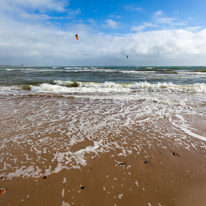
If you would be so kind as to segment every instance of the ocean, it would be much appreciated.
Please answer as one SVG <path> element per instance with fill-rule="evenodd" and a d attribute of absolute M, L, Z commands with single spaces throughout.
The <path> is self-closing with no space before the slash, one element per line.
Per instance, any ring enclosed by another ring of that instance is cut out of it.
<path fill-rule="evenodd" d="M 121 94 L 137 94 L 141 91 L 156 92 L 154 91 L 193 92 L 205 92 L 206 76 L 206 67 L 130 67 L 70 67 L 68 66 L 62 67 L 8 67 L 0 67 L 0 90 L 2 94 L 11 93 L 24 93 L 25 89 L 29 93 L 37 94 L 42 92 L 46 93 L 63 93 L 67 94 L 76 93 L 91 93 L 94 95 L 104 93 L 110 93 L 114 94 L 118 92 Z"/>
<path fill-rule="evenodd" d="M 0 129 L 1 133 L 0 142 L 0 175 L 10 178 L 17 177 L 39 177 L 59 172 L 64 169 L 78 168 L 87 165 L 87 157 L 94 158 L 101 153 L 114 151 L 120 156 L 127 156 L 134 152 L 140 153 L 146 143 L 153 147 L 153 141 L 159 141 L 164 138 L 173 145 L 195 150 L 200 147 L 205 148 L 206 134 L 206 67 L 140 67 L 136 66 L 130 67 L 94 67 L 77 67 L 66 66 L 62 67 L 30 67 L 0 66 Z M 86 146 L 82 147 L 83 142 Z"/>

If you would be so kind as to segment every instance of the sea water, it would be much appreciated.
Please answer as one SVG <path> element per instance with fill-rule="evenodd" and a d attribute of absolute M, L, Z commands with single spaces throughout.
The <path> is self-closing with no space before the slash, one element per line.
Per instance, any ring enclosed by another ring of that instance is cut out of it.
<path fill-rule="evenodd" d="M 188 91 L 195 92 L 205 92 L 206 74 L 206 67 L 0 67 L 0 86 L 1 91 L 17 90 L 21 89 L 24 90 L 30 90 L 34 92 L 67 92 L 65 93 L 74 92 L 94 92 L 92 93 L 101 92 L 123 92 L 121 93 L 130 92 L 138 92 L 139 89 L 156 90 Z M 75 81 L 76 85 L 72 85 Z M 78 86 L 78 89 L 73 87 Z"/>

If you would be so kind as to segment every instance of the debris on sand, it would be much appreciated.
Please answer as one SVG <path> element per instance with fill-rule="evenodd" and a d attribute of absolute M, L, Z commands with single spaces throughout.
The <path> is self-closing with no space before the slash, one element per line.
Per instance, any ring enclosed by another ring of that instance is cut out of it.
<path fill-rule="evenodd" d="M 6 189 L 4 188 L 0 188 L 0 195 L 4 194 L 5 192 L 6 194 Z"/>
<path fill-rule="evenodd" d="M 146 160 L 144 160 L 144 164 L 148 164 L 148 161 Z"/>
<path fill-rule="evenodd" d="M 172 152 L 173 156 L 179 157 L 179 154 L 174 152 Z"/>
<path fill-rule="evenodd" d="M 47 179 L 47 176 L 43 176 L 43 179 Z"/>
<path fill-rule="evenodd" d="M 119 162 L 118 165 L 123 166 L 127 164 L 124 162 Z"/>
<path fill-rule="evenodd" d="M 81 185 L 80 186 L 80 187 L 83 191 L 85 188 L 85 186 Z"/>

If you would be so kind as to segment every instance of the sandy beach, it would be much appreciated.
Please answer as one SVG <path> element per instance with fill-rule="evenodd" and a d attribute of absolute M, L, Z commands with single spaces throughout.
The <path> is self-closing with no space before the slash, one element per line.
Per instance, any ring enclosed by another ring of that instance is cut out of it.
<path fill-rule="evenodd" d="M 160 0 L 156 1 L 146 0 L 137 1 L 131 0 L 109 1 L 57 0 L 0 0 L 0 206 L 206 206 L 206 20 L 206 0 Z"/>
<path fill-rule="evenodd" d="M 99 205 L 103 206 L 108 205 L 135 205 L 158 205 L 156 206 L 165 205 L 194 205 L 205 206 L 205 200 L 206 185 L 205 176 L 205 152 L 200 150 L 200 154 L 196 151 L 188 151 L 181 148 L 171 148 L 166 141 L 165 144 L 166 149 L 162 149 L 156 145 L 155 148 L 145 147 L 143 151 L 139 154 L 132 153 L 126 157 L 120 156 L 114 152 L 101 155 L 93 159 L 87 158 L 87 166 L 84 166 L 79 169 L 63 170 L 56 174 L 38 178 L 13 178 L 11 181 L 1 176 L 1 187 L 6 188 L 6 193 L 2 195 L 0 201 L 1 205 L 80 205 Z M 173 155 L 173 151 L 177 152 L 176 156 Z"/>
<path fill-rule="evenodd" d="M 0 186 L 2 193 L 0 197 L 0 205 L 29 205 L 33 206 L 40 205 L 54 205 L 67 206 L 71 205 L 84 206 L 91 206 L 95 205 L 104 206 L 109 205 L 114 206 L 135 205 L 146 206 L 173 206 L 192 205 L 204 206 L 206 202 L 205 194 L 206 190 L 206 168 L 205 161 L 206 157 L 205 142 L 186 135 L 182 131 L 178 131 L 169 125 L 168 119 L 164 116 L 156 121 L 155 125 L 139 124 L 131 120 L 127 126 L 125 116 L 119 115 L 118 104 L 108 99 L 105 106 L 102 101 L 74 98 L 66 98 L 38 96 L 22 97 L 17 98 L 12 96 L 1 98 L 1 123 L 0 128 L 2 132 L 1 141 L 1 173 Z M 198 125 L 200 133 L 204 133 L 204 118 Z M 172 134 L 170 138 L 162 137 L 167 130 Z M 61 106 L 61 115 L 57 115 Z M 102 109 L 97 113 L 97 107 Z"/>

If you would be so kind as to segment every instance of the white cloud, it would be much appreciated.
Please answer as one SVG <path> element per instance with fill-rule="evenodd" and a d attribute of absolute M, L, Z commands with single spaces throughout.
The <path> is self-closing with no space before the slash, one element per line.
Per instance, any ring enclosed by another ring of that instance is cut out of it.
<path fill-rule="evenodd" d="M 161 10 L 159 10 L 155 12 L 154 16 L 161 16 L 163 13 L 163 11 Z"/>
<path fill-rule="evenodd" d="M 17 16 L 23 18 L 23 19 L 32 21 L 39 20 L 49 20 L 54 19 L 58 20 L 65 19 L 72 19 L 76 17 L 77 15 L 81 13 L 80 9 L 74 10 L 68 9 L 67 11 L 67 15 L 63 16 L 50 16 L 46 14 L 42 13 L 36 14 L 38 13 L 31 13 L 23 11 L 19 12 L 18 12 Z"/>
<path fill-rule="evenodd" d="M 157 17 L 156 16 L 155 21 L 162 24 L 172 24 L 173 23 L 175 19 L 174 18 L 164 17 Z"/>
<path fill-rule="evenodd" d="M 155 12 L 153 16 L 152 21 L 153 22 L 154 22 L 157 26 L 158 24 L 160 29 L 161 27 L 165 29 L 166 27 L 170 28 L 185 27 L 189 24 L 188 23 L 187 21 L 179 21 L 178 19 L 171 17 L 166 16 L 162 10 L 158 10 L 160 11 Z"/>
<path fill-rule="evenodd" d="M 143 25 L 138 26 L 132 27 L 133 28 L 130 30 L 134 31 L 138 31 L 137 32 L 143 31 L 146 27 Z"/>
<path fill-rule="evenodd" d="M 113 28 L 117 28 L 119 23 L 118 22 L 111 19 L 108 19 L 105 21 L 108 27 Z"/>
<path fill-rule="evenodd" d="M 96 25 L 96 21 L 93 19 L 88 19 L 88 22 L 93 25 Z"/>
<path fill-rule="evenodd" d="M 81 13 L 81 9 L 72 10 L 74 9 L 67 8 L 69 1 L 63 0 L 1 0 L 0 13 L 0 17 L 7 18 L 16 19 L 16 21 L 28 21 L 32 22 L 32 24 L 36 21 L 42 21 L 46 22 L 49 20 L 53 20 L 72 19 L 74 18 Z M 56 11 L 53 13 L 51 12 Z"/>
<path fill-rule="evenodd" d="M 138 26 L 132 27 L 131 30 L 135 31 L 140 32 L 146 29 L 147 28 L 156 28 L 156 31 L 159 27 L 159 30 L 164 29 L 173 29 L 182 27 L 186 27 L 188 25 L 187 22 L 188 21 L 178 21 L 176 18 L 168 17 L 164 14 L 162 10 L 159 10 L 154 13 L 150 22 L 147 22 L 142 24 Z"/>
<path fill-rule="evenodd" d="M 122 16 L 118 15 L 111 14 L 110 13 L 109 18 L 118 19 L 122 18 Z"/>
<path fill-rule="evenodd" d="M 0 12 L 0 64 L 16 64 L 20 65 L 23 63 L 26 65 L 107 65 L 111 64 L 116 65 L 124 64 L 147 65 L 179 65 L 190 64 L 195 65 L 206 64 L 206 29 L 201 28 L 169 29 L 160 30 L 158 27 L 161 21 L 148 22 L 144 23 L 138 27 L 133 27 L 133 31 L 142 31 L 137 33 L 117 34 L 112 35 L 95 32 L 88 25 L 78 24 L 68 27 L 66 31 L 49 24 L 46 26 L 37 21 L 30 23 L 21 22 L 15 19 L 3 12 Z M 23 18 L 42 20 L 52 18 L 45 13 L 36 14 L 21 10 Z M 173 19 L 169 20 L 163 20 L 164 16 L 162 11 L 158 11 L 154 16 L 158 20 L 162 18 L 161 20 L 174 25 L 182 22 L 177 22 Z M 110 28 L 118 28 L 120 23 L 110 18 L 105 21 Z M 54 3 L 52 7 L 60 1 L 44 0 L 41 2 L 47 2 Z M 36 6 L 43 8 L 44 4 L 37 1 Z M 90 19 L 91 24 L 97 26 L 96 20 Z M 155 31 L 143 31 L 147 28 L 155 28 Z M 79 35 L 79 40 L 77 41 L 74 36 L 77 32 Z M 81 11 L 76 9 L 72 15 L 76 15 Z M 125 55 L 129 55 L 129 61 L 125 61 Z"/>
<path fill-rule="evenodd" d="M 153 18 L 155 22 L 162 24 L 171 24 L 176 20 L 173 18 L 167 17 L 163 15 L 163 11 L 162 10 L 158 10 L 160 11 L 155 12 Z"/>
<path fill-rule="evenodd" d="M 182 64 L 206 64 L 206 61 L 204 55 L 206 55 L 206 28 L 199 31 L 175 30 L 162 30 L 150 31 L 132 34 L 122 35 L 110 35 L 100 34 L 89 30 L 87 26 L 83 25 L 79 25 L 75 28 L 71 29 L 71 28 L 66 31 L 58 29 L 54 27 L 47 27 L 35 24 L 31 25 L 14 21 L 10 19 L 0 20 L 0 60 L 1 64 L 16 64 L 20 65 L 22 63 L 29 65 L 86 65 L 125 64 L 125 56 L 129 54 L 129 64 L 143 65 L 154 64 L 152 65 L 159 64 L 175 65 Z M 77 42 L 74 36 L 77 30 L 79 35 L 79 39 Z"/>
<path fill-rule="evenodd" d="M 132 11 L 143 11 L 143 8 L 134 6 L 135 5 L 125 5 L 125 7 L 124 5 L 125 9 Z"/>
<path fill-rule="evenodd" d="M 186 30 L 196 32 L 202 29 L 202 27 L 198 26 L 194 27 L 187 27 L 185 28 Z"/>
<path fill-rule="evenodd" d="M 26 12 L 23 12 L 19 13 L 19 16 L 22 18 L 26 19 L 39 20 L 47 20 L 52 18 L 52 17 L 45 14 L 31 14 Z"/>
<path fill-rule="evenodd" d="M 81 10 L 79 9 L 74 10 L 70 9 L 67 9 L 68 14 L 68 18 L 74 18 L 81 13 Z"/>
<path fill-rule="evenodd" d="M 68 5 L 68 1 L 64 0 L 1 0 L 1 10 L 5 10 L 10 11 L 17 9 L 29 9 L 46 10 L 64 11 L 65 11 L 65 7 Z"/>
<path fill-rule="evenodd" d="M 147 28 L 154 28 L 158 27 L 154 24 L 150 23 L 143 23 L 142 25 L 138 26 L 132 28 L 131 30 L 139 32 L 142 31 Z"/>

